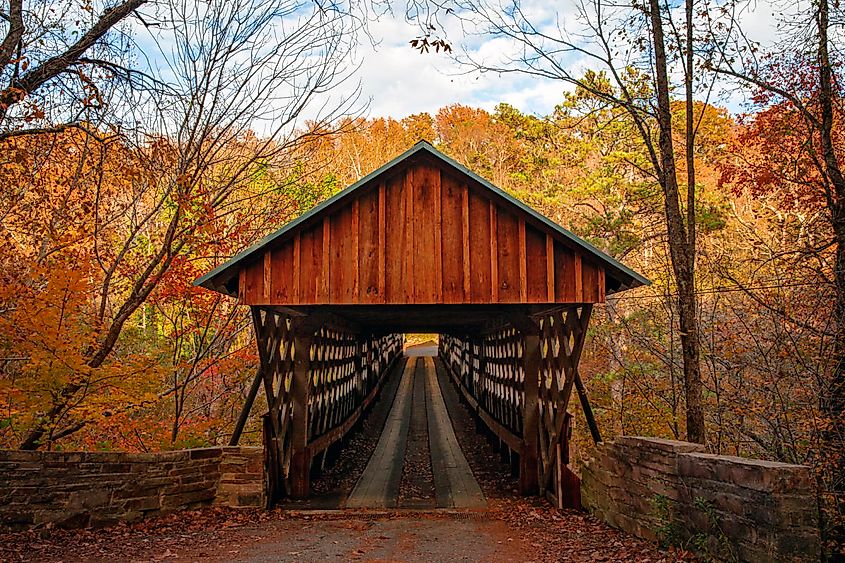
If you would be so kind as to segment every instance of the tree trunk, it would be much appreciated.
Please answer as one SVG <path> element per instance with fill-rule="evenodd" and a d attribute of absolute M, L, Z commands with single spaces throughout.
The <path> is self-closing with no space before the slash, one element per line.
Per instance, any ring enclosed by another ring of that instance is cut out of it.
<path fill-rule="evenodd" d="M 823 448 L 822 454 L 828 476 L 828 487 L 833 501 L 829 508 L 831 512 L 827 517 L 826 532 L 833 545 L 845 546 L 845 453 L 843 449 L 845 445 L 845 207 L 841 201 L 833 218 L 837 242 L 835 268 L 835 306 L 836 338 L 832 371 L 819 400 L 821 413 L 826 420 L 821 433 Z"/>
<path fill-rule="evenodd" d="M 842 448 L 845 443 L 845 354 L 845 178 L 835 151 L 833 139 L 834 105 L 835 93 L 829 51 L 829 0 L 820 0 L 817 17 L 819 40 L 818 48 L 820 123 L 819 132 L 825 173 L 834 197 L 827 200 L 833 202 L 830 211 L 836 242 L 836 257 L 834 273 L 836 302 L 834 307 L 836 328 L 835 354 L 832 371 L 820 398 L 820 408 L 828 423 L 823 426 L 822 437 L 825 449 L 823 454 L 828 461 L 830 493 L 834 496 L 831 516 L 827 531 L 834 546 L 845 546 L 845 453 Z"/>
<path fill-rule="evenodd" d="M 655 61 L 657 100 L 657 117 L 659 132 L 660 167 L 658 171 L 658 179 L 663 190 L 670 255 L 678 292 L 679 326 L 683 360 L 686 413 L 687 439 L 692 442 L 705 443 L 705 430 L 702 403 L 702 387 L 699 360 L 699 349 L 694 278 L 694 248 L 691 244 L 680 206 L 680 194 L 677 179 L 676 161 L 673 145 L 668 69 L 659 0 L 649 0 Z M 694 217 L 694 201 L 687 203 L 693 207 L 692 212 Z"/>

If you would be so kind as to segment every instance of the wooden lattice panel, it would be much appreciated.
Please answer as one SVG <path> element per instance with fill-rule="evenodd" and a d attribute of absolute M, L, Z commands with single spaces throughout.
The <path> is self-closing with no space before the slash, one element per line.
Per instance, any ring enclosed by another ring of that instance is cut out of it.
<path fill-rule="evenodd" d="M 540 318 L 540 350 L 541 362 L 538 394 L 540 482 L 541 489 L 549 491 L 556 500 L 559 506 L 563 506 L 564 480 L 569 471 L 565 468 L 569 461 L 568 440 L 570 416 L 567 411 L 573 387 L 579 378 L 578 366 L 592 307 L 586 305 L 581 307 L 575 307 Z"/>
<path fill-rule="evenodd" d="M 577 389 L 594 439 L 600 439 L 578 372 L 578 366 L 592 307 L 587 304 L 557 311 L 537 319 L 537 333 L 525 335 L 511 326 L 480 338 L 463 338 L 447 335 L 441 336 L 440 355 L 468 400 L 488 426 L 504 442 L 523 457 L 520 471 L 536 471 L 539 482 L 529 475 L 520 475 L 525 488 L 537 487 L 561 507 L 577 505 L 577 479 L 568 468 L 568 442 L 571 416 L 567 411 L 573 389 Z M 536 465 L 525 463 L 529 459 L 536 459 Z"/>
<path fill-rule="evenodd" d="M 483 369 L 480 371 L 482 382 L 479 400 L 495 419 L 518 436 L 522 436 L 525 374 L 522 360 L 523 356 L 523 337 L 515 328 L 505 328 L 483 339 Z"/>
<path fill-rule="evenodd" d="M 275 459 L 271 473 L 276 473 L 279 478 L 288 474 L 292 455 L 291 429 L 294 412 L 291 395 L 295 349 L 291 321 L 288 317 L 252 308 L 252 314 L 258 347 L 262 381 L 268 406 L 268 410 L 264 424 L 264 432 L 272 437 L 272 441 L 269 445 L 267 455 Z"/>
<path fill-rule="evenodd" d="M 311 459 L 347 433 L 375 393 L 392 363 L 402 353 L 403 335 L 395 334 L 379 337 L 369 337 L 327 326 L 310 329 L 299 319 L 253 307 L 252 312 L 258 343 L 262 379 L 269 410 L 264 420 L 265 451 L 271 484 L 270 501 L 293 492 L 307 490 Z"/>
<path fill-rule="evenodd" d="M 322 435 L 344 421 L 360 402 L 363 398 L 362 385 L 363 377 L 360 344 L 354 334 L 341 332 L 322 327 L 312 339 L 310 350 L 309 404 L 309 441 Z"/>

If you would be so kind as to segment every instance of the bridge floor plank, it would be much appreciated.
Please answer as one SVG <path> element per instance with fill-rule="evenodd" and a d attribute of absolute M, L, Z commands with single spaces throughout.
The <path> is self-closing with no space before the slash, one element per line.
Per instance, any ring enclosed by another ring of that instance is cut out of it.
<path fill-rule="evenodd" d="M 438 508 L 484 509 L 487 503 L 458 443 L 441 389 L 442 382 L 435 365 L 436 359 L 427 355 L 407 362 L 391 410 L 376 448 L 363 473 L 346 502 L 347 508 L 394 508 L 399 506 L 399 491 L 404 461 L 414 458 L 414 452 L 407 452 L 407 448 L 418 448 L 423 441 L 410 435 L 414 419 L 418 425 L 427 418 L 427 431 L 434 485 L 434 505 Z"/>
<path fill-rule="evenodd" d="M 448 507 L 474 509 L 487 508 L 487 503 L 478 483 L 473 474 L 457 440 L 440 386 L 441 382 L 435 367 L 435 358 L 424 358 L 428 393 L 428 418 L 432 466 L 435 479 L 435 489 L 438 507 Z"/>
<path fill-rule="evenodd" d="M 407 362 L 394 401 L 378 443 L 361 477 L 346 502 L 347 508 L 393 508 L 397 506 L 398 496 L 402 472 L 402 467 L 407 441 L 411 415 L 413 385 L 415 369 L 415 362 Z"/>

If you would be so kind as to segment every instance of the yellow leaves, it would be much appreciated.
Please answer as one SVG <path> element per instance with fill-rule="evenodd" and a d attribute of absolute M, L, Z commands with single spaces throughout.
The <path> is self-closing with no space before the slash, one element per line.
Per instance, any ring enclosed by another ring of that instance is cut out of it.
<path fill-rule="evenodd" d="M 158 362 L 142 354 L 122 355 L 117 362 L 107 362 L 96 368 L 89 367 L 90 354 L 98 345 L 99 323 L 93 297 L 95 289 L 92 274 L 96 267 L 88 260 L 65 261 L 53 260 L 46 264 L 31 264 L 21 270 L 17 279 L 7 279 L 0 283 L 0 304 L 6 312 L 0 318 L 0 345 L 21 358 L 0 379 L 0 411 L 12 418 L 16 429 L 25 429 L 36 423 L 43 414 L 55 406 L 65 403 L 59 423 L 69 421 L 95 421 L 128 405 L 154 400 L 154 385 L 162 376 Z M 66 395 L 72 389 L 72 400 L 68 401 Z M 16 446 L 12 440 L 2 445 Z"/>

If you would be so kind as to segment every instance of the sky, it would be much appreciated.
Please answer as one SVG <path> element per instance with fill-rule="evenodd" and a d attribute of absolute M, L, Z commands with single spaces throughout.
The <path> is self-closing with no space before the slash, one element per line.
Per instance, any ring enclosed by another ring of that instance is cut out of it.
<path fill-rule="evenodd" d="M 439 108 L 451 104 L 463 104 L 491 110 L 500 102 L 506 102 L 526 113 L 547 116 L 562 99 L 564 91 L 569 88 L 565 83 L 517 74 L 474 73 L 468 74 L 451 56 L 440 53 L 420 54 L 409 46 L 409 40 L 419 35 L 419 28 L 405 21 L 401 16 L 380 18 L 371 28 L 373 37 L 378 41 L 377 45 L 360 45 L 358 54 L 362 62 L 356 77 L 361 81 L 364 97 L 370 101 L 369 116 L 391 116 L 397 118 L 420 112 L 436 113 Z M 743 17 L 743 26 L 750 38 L 763 44 L 771 43 L 777 36 L 772 4 L 767 0 L 761 0 L 750 5 Z M 507 50 L 508 46 L 499 42 L 468 42 L 459 30 L 451 29 L 448 36 L 461 38 L 471 53 L 482 58 L 496 57 L 499 51 Z M 717 102 L 735 112 L 742 112 L 744 100 L 738 92 L 727 94 Z M 564 0 L 554 3 L 547 0 L 524 0 L 523 4 L 535 4 L 545 7 L 556 5 L 566 18 L 573 0 Z M 536 22 L 553 26 L 550 13 L 538 9 Z"/>
<path fill-rule="evenodd" d="M 366 116 L 402 118 L 412 114 L 427 112 L 433 115 L 442 107 L 452 104 L 461 104 L 492 110 L 499 103 L 507 103 L 526 113 L 541 116 L 549 115 L 556 105 L 563 101 L 564 91 L 570 88 L 566 83 L 517 73 L 469 72 L 449 54 L 433 52 L 422 54 L 409 45 L 409 41 L 420 35 L 419 26 L 404 19 L 404 3 L 424 0 L 383 0 L 397 3 L 392 14 L 384 15 L 369 23 L 370 40 L 361 40 L 353 57 L 358 66 L 354 76 L 340 88 L 346 92 L 360 83 L 361 101 L 367 103 Z M 465 52 L 480 61 L 496 61 L 517 50 L 516 43 L 502 38 L 478 37 L 466 32 L 453 17 L 445 16 L 438 24 L 457 52 Z M 520 5 L 536 26 L 554 35 L 560 22 L 568 29 L 578 20 L 575 16 L 575 0 L 520 0 Z M 749 0 L 748 9 L 742 17 L 743 28 L 751 39 L 767 44 L 776 39 L 773 3 L 783 0 Z M 141 51 L 153 57 L 149 64 L 168 73 L 154 53 L 171 48 L 162 37 L 156 45 L 147 31 L 138 26 L 137 38 Z M 737 113 L 743 110 L 743 98 L 735 92 L 715 102 Z M 576 59 L 566 60 L 569 68 L 599 69 Z M 303 112 L 304 119 L 311 119 L 311 109 Z M 511 0 L 489 0 L 506 3 Z"/>
<path fill-rule="evenodd" d="M 492 110 L 498 103 L 505 102 L 525 112 L 543 115 L 549 113 L 562 99 L 565 85 L 555 81 L 545 81 L 517 74 L 469 73 L 448 54 L 431 52 L 422 54 L 409 45 L 409 41 L 419 35 L 419 28 L 398 18 L 384 18 L 372 26 L 372 35 L 380 41 L 378 45 L 364 44 L 358 48 L 362 63 L 357 75 L 361 81 L 364 97 L 370 100 L 369 112 L 371 116 L 390 116 L 398 118 L 421 112 L 436 113 L 439 108 L 452 104 L 462 104 Z M 471 45 L 474 53 L 483 54 L 486 49 L 483 43 Z"/>

